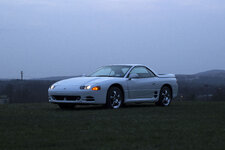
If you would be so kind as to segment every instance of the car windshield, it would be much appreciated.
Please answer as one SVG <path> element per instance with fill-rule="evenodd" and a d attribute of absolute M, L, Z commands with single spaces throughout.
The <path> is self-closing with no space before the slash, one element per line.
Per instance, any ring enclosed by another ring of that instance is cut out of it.
<path fill-rule="evenodd" d="M 105 66 L 100 68 L 95 72 L 88 76 L 93 77 L 124 77 L 125 75 L 131 67 L 132 66 L 130 66 L 115 65 L 111 66 Z"/>

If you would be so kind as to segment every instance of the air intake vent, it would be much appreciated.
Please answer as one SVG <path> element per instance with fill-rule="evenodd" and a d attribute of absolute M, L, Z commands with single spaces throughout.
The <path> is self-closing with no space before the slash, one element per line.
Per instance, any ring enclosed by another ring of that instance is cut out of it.
<path fill-rule="evenodd" d="M 84 99 L 87 101 L 95 101 L 94 97 L 90 96 L 88 96 Z"/>
<path fill-rule="evenodd" d="M 71 101 L 80 100 L 81 97 L 79 96 L 63 96 L 56 95 L 52 96 L 54 98 L 52 99 L 59 100 L 64 100 Z"/>

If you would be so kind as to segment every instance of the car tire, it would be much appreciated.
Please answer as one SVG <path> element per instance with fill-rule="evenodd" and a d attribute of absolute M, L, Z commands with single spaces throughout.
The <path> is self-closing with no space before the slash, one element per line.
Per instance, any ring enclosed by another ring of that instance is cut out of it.
<path fill-rule="evenodd" d="M 74 109 L 75 104 L 70 104 L 65 103 L 61 104 L 58 104 L 59 107 L 64 110 L 70 110 Z"/>
<path fill-rule="evenodd" d="M 159 102 L 158 100 L 155 104 L 158 106 L 169 106 L 172 100 L 172 93 L 171 89 L 167 86 L 165 86 L 161 89 L 159 97 Z"/>
<path fill-rule="evenodd" d="M 113 86 L 111 87 L 110 87 L 107 93 L 106 106 L 109 108 L 113 109 L 117 109 L 121 107 L 123 103 L 124 99 L 123 93 L 121 89 L 117 87 Z"/>

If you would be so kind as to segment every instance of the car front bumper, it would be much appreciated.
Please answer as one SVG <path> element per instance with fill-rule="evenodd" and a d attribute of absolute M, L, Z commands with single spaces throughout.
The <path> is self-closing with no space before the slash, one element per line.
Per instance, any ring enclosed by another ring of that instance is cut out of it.
<path fill-rule="evenodd" d="M 49 90 L 48 92 L 49 98 L 49 102 L 52 103 L 67 103 L 84 104 L 105 104 L 106 102 L 106 93 L 102 90 L 98 91 L 86 90 L 68 91 L 58 90 Z"/>

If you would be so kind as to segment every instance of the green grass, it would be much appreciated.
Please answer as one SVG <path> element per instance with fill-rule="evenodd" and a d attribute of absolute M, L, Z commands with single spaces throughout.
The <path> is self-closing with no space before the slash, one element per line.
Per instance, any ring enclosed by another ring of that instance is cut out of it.
<path fill-rule="evenodd" d="M 50 104 L 16 104 L 0 105 L 0 150 L 18 150 L 25 149 L 30 150 L 34 149 L 49 150 L 56 150 L 69 149 L 80 150 L 85 149 L 89 150 L 93 149 L 102 150 L 118 149 L 125 150 L 139 149 L 144 150 L 177 150 L 183 149 L 210 150 L 220 150 L 225 149 L 225 102 L 174 102 L 170 107 L 157 107 L 153 105 L 132 105 L 116 110 L 105 109 L 98 106 L 83 106 L 70 111 L 62 111 L 56 105 Z"/>

